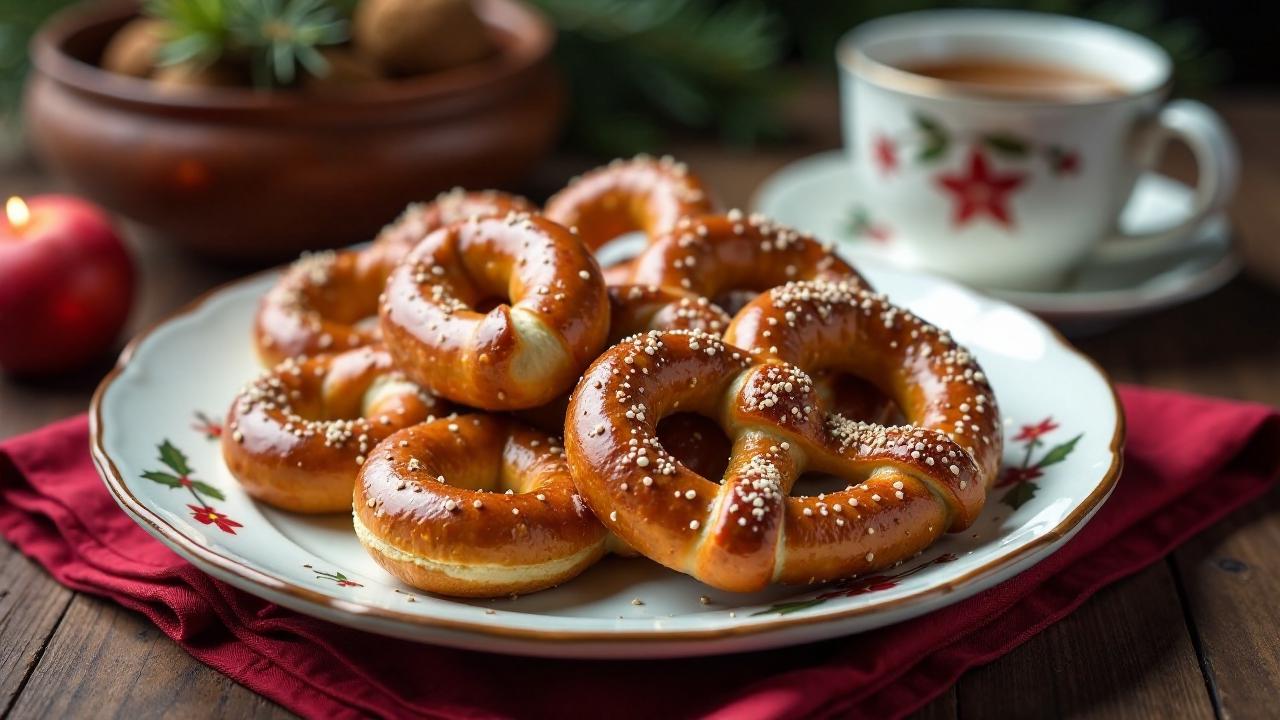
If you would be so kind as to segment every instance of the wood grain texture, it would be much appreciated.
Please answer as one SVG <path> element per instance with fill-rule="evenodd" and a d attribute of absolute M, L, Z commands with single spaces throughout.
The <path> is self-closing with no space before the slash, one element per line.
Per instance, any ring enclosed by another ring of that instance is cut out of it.
<path fill-rule="evenodd" d="M 118 717 L 140 720 L 151 718 L 289 718 L 294 716 L 275 704 L 230 681 L 216 671 L 197 662 L 141 616 L 109 602 L 83 595 L 76 596 L 12 710 L 11 718 Z"/>
<path fill-rule="evenodd" d="M 1213 717 L 1214 710 L 1201 675 L 1169 568 L 1162 562 L 1115 587 L 1105 589 L 1070 616 L 993 663 L 970 672 L 959 682 L 959 717 L 1039 718 L 1045 717 L 1106 718 L 1143 720 L 1157 717 L 1182 718 Z"/>
<path fill-rule="evenodd" d="M 1220 706 L 1222 716 L 1232 718 L 1275 717 L 1277 694 L 1280 690 L 1280 565 L 1275 558 L 1280 547 L 1280 489 L 1272 491 L 1268 496 L 1191 540 L 1174 555 L 1174 565 L 1184 593 L 1187 613 L 1198 640 L 1201 661 Z"/>
<path fill-rule="evenodd" d="M 912 720 L 954 720 L 957 716 L 958 711 L 957 702 L 957 688 L 952 686 L 919 710 L 911 715 Z"/>
<path fill-rule="evenodd" d="M 36 564 L 7 544 L 0 543 L 0 659 L 0 717 L 12 705 L 45 650 L 46 643 L 61 621 L 74 593 L 59 584 Z"/>

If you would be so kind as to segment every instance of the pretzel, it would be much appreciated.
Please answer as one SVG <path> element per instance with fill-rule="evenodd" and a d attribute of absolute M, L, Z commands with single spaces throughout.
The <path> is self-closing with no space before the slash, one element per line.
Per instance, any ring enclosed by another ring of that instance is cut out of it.
<path fill-rule="evenodd" d="M 679 288 L 711 299 L 731 312 L 759 293 L 787 282 L 798 280 L 849 280 L 867 288 L 866 283 L 857 272 L 834 253 L 831 246 L 756 214 L 747 216 L 735 209 L 725 214 L 683 219 L 676 229 L 651 243 L 634 261 L 629 282 Z"/>
<path fill-rule="evenodd" d="M 336 512 L 349 509 L 357 471 L 377 442 L 398 429 L 426 420 L 443 411 L 443 404 L 395 371 L 385 350 L 365 347 L 338 354 L 286 360 L 261 375 L 238 394 L 228 412 L 221 448 L 229 471 L 252 496 L 279 508 L 306 513 Z"/>
<path fill-rule="evenodd" d="M 599 267 L 584 245 L 567 229 L 541 216 L 513 213 L 503 218 L 473 219 L 438 230 L 419 243 L 389 277 L 380 310 L 380 329 L 392 356 L 409 377 L 438 395 L 473 407 L 502 410 L 536 407 L 568 391 L 579 373 L 600 350 L 609 328 L 609 303 Z M 494 299 L 500 303 L 483 315 L 477 308 Z"/>
<path fill-rule="evenodd" d="M 608 291 L 611 307 L 611 321 L 608 340 L 610 344 L 630 335 L 651 330 L 698 329 L 718 336 L 726 329 L 731 319 L 728 313 L 704 297 L 674 288 L 630 284 L 609 286 Z"/>
<path fill-rule="evenodd" d="M 732 319 L 722 309 L 705 299 L 680 290 L 650 286 L 627 285 L 607 287 L 610 304 L 610 325 L 607 343 L 611 345 L 624 337 L 650 330 L 696 329 L 720 335 Z M 569 392 L 567 391 L 545 404 L 518 412 L 517 416 L 525 422 L 544 431 L 557 435 L 563 434 L 565 413 L 569 402 Z"/>
<path fill-rule="evenodd" d="M 758 297 L 734 319 L 729 335 L 749 341 L 756 328 L 772 328 L 778 349 L 753 354 L 701 332 L 649 332 L 612 347 L 589 368 L 573 394 L 566 422 L 566 450 L 577 488 L 607 528 L 644 555 L 716 587 L 736 591 L 756 591 L 771 582 L 798 583 L 822 581 L 884 568 L 923 550 L 945 531 L 961 531 L 976 519 L 997 468 L 1000 446 L 999 419 L 989 386 L 973 358 L 945 334 L 854 283 L 792 283 Z M 777 357 L 793 358 L 807 365 L 858 374 L 891 391 L 911 425 L 889 427 L 853 421 L 824 407 L 807 373 Z M 654 434 L 660 419 L 676 411 L 698 413 L 716 420 L 732 441 L 733 452 L 720 485 L 676 462 Z M 842 491 L 805 497 L 788 495 L 800 474 L 810 471 L 835 475 L 850 484 Z"/>
<path fill-rule="evenodd" d="M 548 200 L 544 212 L 548 218 L 567 227 L 576 228 L 579 237 L 594 251 L 619 235 L 642 230 L 652 239 L 671 231 L 682 218 L 711 212 L 712 205 L 701 182 L 685 165 L 667 156 L 657 159 L 643 154 L 629 160 L 617 160 L 574 179 L 569 185 Z"/>
<path fill-rule="evenodd" d="M 598 560 L 606 551 L 606 532 L 576 493 L 559 442 L 506 417 L 487 414 L 467 414 L 418 425 L 396 432 L 379 445 L 360 471 L 355 488 L 354 527 L 359 540 L 382 567 L 409 585 L 428 591 L 461 596 L 488 597 L 539 590 L 567 581 Z"/>
<path fill-rule="evenodd" d="M 538 207 L 523 197 L 495 190 L 475 191 L 466 191 L 461 188 L 455 188 L 447 192 L 441 193 L 430 203 L 411 203 L 397 220 L 382 229 L 373 243 L 378 246 L 391 246 L 399 248 L 401 256 L 429 234 L 442 227 L 474 217 L 504 216 L 511 212 L 536 212 Z"/>
<path fill-rule="evenodd" d="M 532 209 L 532 204 L 522 198 L 495 191 L 467 193 L 457 190 L 439 195 L 432 203 L 410 205 L 395 222 L 383 229 L 372 246 L 364 250 L 305 254 L 289 268 L 261 301 L 255 318 L 254 339 L 262 363 L 270 367 L 289 357 L 347 350 L 379 341 L 379 333 L 376 320 L 378 300 L 392 267 L 423 237 L 442 226 L 474 216 L 505 215 L 508 211 Z"/>

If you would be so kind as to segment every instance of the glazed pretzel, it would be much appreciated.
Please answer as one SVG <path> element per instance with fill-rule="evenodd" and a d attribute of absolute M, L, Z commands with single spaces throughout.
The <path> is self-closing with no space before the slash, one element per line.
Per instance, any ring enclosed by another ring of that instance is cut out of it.
<path fill-rule="evenodd" d="M 440 194 L 431 202 L 410 204 L 396 221 L 383 228 L 374 241 L 374 245 L 399 247 L 401 257 L 428 234 L 442 227 L 474 217 L 504 216 L 511 212 L 536 212 L 538 207 L 523 197 L 495 190 L 475 191 L 465 191 L 461 187 Z"/>
<path fill-rule="evenodd" d="M 260 301 L 254 323 L 254 339 L 260 361 L 271 367 L 287 358 L 348 350 L 375 342 L 379 339 L 376 321 L 377 298 L 396 259 L 395 253 L 379 248 L 371 248 L 365 251 L 328 251 L 306 254 L 292 264 Z"/>
<path fill-rule="evenodd" d="M 770 288 L 795 280 L 846 280 L 868 287 L 860 275 L 835 254 L 831 246 L 756 214 L 747 216 L 735 209 L 725 214 L 682 219 L 674 231 L 654 241 L 635 259 L 630 279 L 634 283 L 680 288 L 711 299 L 732 312 L 745 301 Z"/>
<path fill-rule="evenodd" d="M 610 304 L 610 325 L 607 344 L 612 344 L 627 336 L 651 330 L 698 329 L 718 335 L 726 329 L 731 319 L 722 309 L 705 299 L 680 290 L 650 286 L 628 285 L 607 287 Z M 520 419 L 546 432 L 560 436 L 564 431 L 564 420 L 569 401 L 569 392 L 567 391 L 548 403 L 516 412 Z M 712 461 L 707 456 L 703 463 Z"/>
<path fill-rule="evenodd" d="M 594 251 L 619 235 L 640 230 L 653 238 L 671 231 L 682 218 L 711 212 L 712 204 L 701 182 L 685 165 L 667 156 L 657 159 L 640 154 L 631 160 L 617 160 L 574 179 L 566 187 L 548 200 L 544 212 L 547 217 L 567 227 L 576 228 L 579 237 Z"/>
<path fill-rule="evenodd" d="M 544 404 L 569 390 L 578 374 L 594 358 L 605 340 L 609 325 L 609 303 L 599 267 L 586 248 L 569 230 L 541 216 L 513 212 L 504 218 L 472 219 L 436 231 L 419 243 L 389 277 L 380 310 L 380 328 L 391 354 L 410 377 L 438 395 L 475 407 L 494 410 L 528 408 Z M 495 300 L 499 303 L 483 315 L 478 309 Z"/>
<path fill-rule="evenodd" d="M 376 443 L 396 430 L 426 420 L 443 411 L 443 404 L 394 370 L 387 352 L 366 346 L 339 354 L 285 360 L 246 386 L 236 397 L 228 412 L 221 450 L 229 470 L 252 496 L 279 508 L 305 513 L 334 512 L 350 509 L 356 473 Z"/>
<path fill-rule="evenodd" d="M 1002 436 L 993 394 L 983 372 L 969 352 L 955 344 L 948 334 L 853 283 L 798 282 L 786 284 L 761 295 L 737 314 L 723 336 L 724 341 L 751 350 L 757 358 L 792 363 L 809 373 L 850 375 L 870 382 L 837 391 L 836 406 L 874 401 L 863 393 L 879 388 L 892 397 L 905 419 L 913 425 L 940 430 L 963 447 L 974 460 L 987 485 L 995 480 L 1002 453 Z"/>
<path fill-rule="evenodd" d="M 341 351 L 370 344 L 380 339 L 376 320 L 378 297 L 392 268 L 421 238 L 444 225 L 476 216 L 485 217 L 534 208 L 526 199 L 496 191 L 468 192 L 457 190 L 442 194 L 430 203 L 410 205 L 396 221 L 383 229 L 372 246 L 364 250 L 306 254 L 287 269 L 273 288 L 262 298 L 255 318 L 254 337 L 260 359 L 269 367 L 291 357 Z"/>
<path fill-rule="evenodd" d="M 414 426 L 387 437 L 361 469 L 355 491 L 354 529 L 362 544 L 379 564 L 401 580 L 419 589 L 451 595 L 488 597 L 539 590 L 567 581 L 598 560 L 605 553 L 606 533 L 575 491 L 560 444 L 553 438 L 498 415 L 468 413 Z"/>
<path fill-rule="evenodd" d="M 634 334 L 651 330 L 699 330 L 719 336 L 727 328 L 731 319 L 728 313 L 706 298 L 683 290 L 647 285 L 609 285 L 608 290 L 611 307 L 610 344 Z"/>
<path fill-rule="evenodd" d="M 981 510 L 999 451 L 998 417 L 989 386 L 971 356 L 938 330 L 853 284 L 796 283 L 760 296 L 744 313 L 753 318 L 768 306 L 778 319 L 779 347 L 802 346 L 806 362 L 821 350 L 821 364 L 861 374 L 892 392 L 913 425 L 890 427 L 852 421 L 824 408 L 809 376 L 794 365 L 760 358 L 699 332 L 650 332 L 610 348 L 589 368 L 574 393 L 566 422 L 566 450 L 578 489 L 607 527 L 645 556 L 721 589 L 755 591 L 771 582 L 800 583 L 832 579 L 883 568 L 922 550 L 946 530 L 958 531 L 970 525 Z M 733 453 L 721 484 L 708 480 L 673 459 L 654 434 L 658 421 L 674 411 L 695 412 L 716 419 L 732 441 Z M 850 483 L 843 491 L 807 497 L 788 496 L 793 484 L 806 470 L 835 475 Z"/>

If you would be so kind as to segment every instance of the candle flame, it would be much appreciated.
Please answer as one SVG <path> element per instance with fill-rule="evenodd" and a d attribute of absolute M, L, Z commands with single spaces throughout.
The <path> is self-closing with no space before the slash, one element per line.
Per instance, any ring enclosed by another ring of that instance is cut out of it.
<path fill-rule="evenodd" d="M 10 225 L 14 228 L 20 228 L 26 225 L 30 219 L 30 211 L 28 206 L 22 198 L 17 196 L 11 196 L 7 201 L 5 205 L 5 212 Z"/>

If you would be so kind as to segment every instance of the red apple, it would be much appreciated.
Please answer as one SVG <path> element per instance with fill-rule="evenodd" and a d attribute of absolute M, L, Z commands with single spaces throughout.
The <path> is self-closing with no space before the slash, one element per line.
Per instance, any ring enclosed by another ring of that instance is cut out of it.
<path fill-rule="evenodd" d="M 100 356 L 111 347 L 125 323 L 132 302 L 135 276 L 131 260 L 106 213 L 89 203 L 70 196 L 46 195 L 30 198 L 29 202 L 11 198 L 0 221 L 0 370 L 21 375 L 49 375 L 79 367 Z"/>

